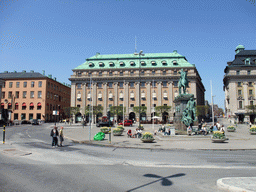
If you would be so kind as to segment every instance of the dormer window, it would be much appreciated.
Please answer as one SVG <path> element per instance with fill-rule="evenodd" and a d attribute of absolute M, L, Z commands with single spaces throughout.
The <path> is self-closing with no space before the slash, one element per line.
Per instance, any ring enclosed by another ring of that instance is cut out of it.
<path fill-rule="evenodd" d="M 89 67 L 93 67 L 94 65 L 95 64 L 90 62 L 89 65 Z"/>
<path fill-rule="evenodd" d="M 109 62 L 109 65 L 110 67 L 114 67 L 114 63 L 113 62 Z"/>
<path fill-rule="evenodd" d="M 175 59 L 173 62 L 173 65 L 178 65 L 177 61 Z"/>
<path fill-rule="evenodd" d="M 135 62 L 133 61 L 131 61 L 130 64 L 131 66 L 135 66 Z"/>
<path fill-rule="evenodd" d="M 123 67 L 125 66 L 125 63 L 124 62 L 120 62 L 120 66 Z"/>
<path fill-rule="evenodd" d="M 152 66 L 156 66 L 157 65 L 155 61 L 150 62 L 152 63 Z"/>
<path fill-rule="evenodd" d="M 162 60 L 162 65 L 165 66 L 167 66 L 167 62 L 164 60 L 163 62 Z"/>
<path fill-rule="evenodd" d="M 146 66 L 146 62 L 145 61 L 141 61 L 141 64 L 142 66 Z"/>
<path fill-rule="evenodd" d="M 245 60 L 245 64 L 248 65 L 250 65 L 250 58 L 246 58 Z"/>

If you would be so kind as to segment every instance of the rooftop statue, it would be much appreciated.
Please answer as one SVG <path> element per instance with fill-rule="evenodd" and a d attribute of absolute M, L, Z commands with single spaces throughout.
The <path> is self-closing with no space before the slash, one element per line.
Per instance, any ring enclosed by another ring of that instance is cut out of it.
<path fill-rule="evenodd" d="M 183 88 L 183 94 L 186 94 L 186 89 L 188 85 L 187 73 L 181 69 L 182 70 L 178 73 L 181 74 L 180 77 L 178 84 L 179 91 L 179 95 L 181 95 L 181 88 Z"/>

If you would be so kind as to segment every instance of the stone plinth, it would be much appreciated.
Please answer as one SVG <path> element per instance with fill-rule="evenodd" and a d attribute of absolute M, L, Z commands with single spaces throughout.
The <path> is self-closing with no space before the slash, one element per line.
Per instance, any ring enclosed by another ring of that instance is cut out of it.
<path fill-rule="evenodd" d="M 180 95 L 176 97 L 175 97 L 174 101 L 175 105 L 175 115 L 173 124 L 174 124 L 175 129 L 180 130 L 186 131 L 187 129 L 186 125 L 184 125 L 181 121 L 184 109 L 186 108 L 187 104 L 190 99 L 190 98 L 194 98 L 194 95 L 192 94 L 182 94 Z"/>

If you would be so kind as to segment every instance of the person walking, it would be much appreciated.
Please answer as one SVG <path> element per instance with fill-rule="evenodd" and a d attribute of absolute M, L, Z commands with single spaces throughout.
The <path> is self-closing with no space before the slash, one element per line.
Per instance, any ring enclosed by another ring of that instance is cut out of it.
<path fill-rule="evenodd" d="M 51 130 L 51 134 L 50 134 L 52 137 L 52 147 L 54 147 L 58 146 L 58 131 L 56 126 Z"/>
<path fill-rule="evenodd" d="M 60 147 L 62 147 L 62 144 L 64 140 L 63 130 L 63 126 L 62 128 L 61 126 L 59 134 L 60 140 Z"/>

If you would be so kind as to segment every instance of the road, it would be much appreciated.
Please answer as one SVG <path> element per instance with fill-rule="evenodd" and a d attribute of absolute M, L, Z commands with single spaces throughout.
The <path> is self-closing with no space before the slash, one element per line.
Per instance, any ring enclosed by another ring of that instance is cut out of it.
<path fill-rule="evenodd" d="M 12 127 L 6 129 L 7 144 L 11 144 L 10 147 L 6 147 L 0 154 L 0 183 L 1 187 L 0 191 L 205 191 L 209 192 L 214 191 L 222 191 L 216 187 L 216 182 L 219 178 L 228 177 L 251 177 L 256 175 L 256 162 L 255 158 L 256 152 L 252 150 L 248 151 L 224 151 L 202 150 L 160 150 L 140 149 L 118 148 L 93 146 L 73 143 L 67 140 L 64 141 L 65 147 L 51 148 L 50 128 L 48 123 L 40 126 L 23 125 Z"/>

